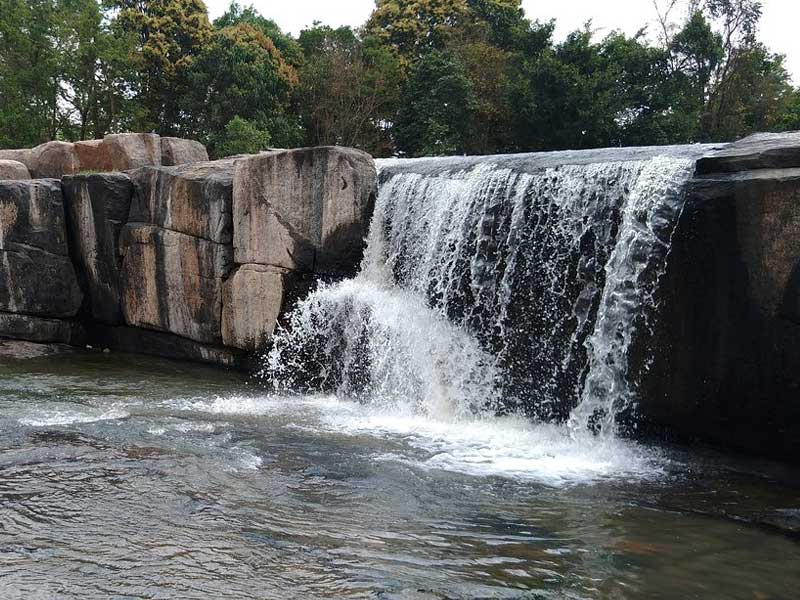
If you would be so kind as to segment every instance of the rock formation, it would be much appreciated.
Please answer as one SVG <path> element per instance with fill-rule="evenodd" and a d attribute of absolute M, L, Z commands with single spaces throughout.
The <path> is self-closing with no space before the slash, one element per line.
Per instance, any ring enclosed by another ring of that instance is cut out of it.
<path fill-rule="evenodd" d="M 57 180 L 30 180 L 26 181 L 0 181 L 0 316 L 0 334 L 11 337 L 46 338 L 61 342 L 68 341 L 70 327 L 58 325 L 56 318 L 69 319 L 77 314 L 82 302 L 82 295 L 68 251 L 61 186 Z"/>
<path fill-rule="evenodd" d="M 5 154 L 28 161 L 33 173 L 62 174 L 61 186 L 55 179 L 1 182 L 0 221 L 2 261 L 0 297 L 0 336 L 44 342 L 74 342 L 204 361 L 232 366 L 267 346 L 283 310 L 314 278 L 350 273 L 359 262 L 374 199 L 377 174 L 370 156 L 350 149 L 328 148 L 276 151 L 209 162 L 204 146 L 195 142 L 146 134 L 128 134 L 72 144 L 52 141 L 28 152 L 10 151 Z M 13 173 L 22 175 L 25 165 L 18 161 Z"/>
<path fill-rule="evenodd" d="M 800 133 L 759 134 L 730 145 L 700 160 L 683 213 L 674 236 L 663 289 L 656 337 L 658 349 L 653 371 L 643 391 L 641 411 L 650 425 L 734 446 L 786 456 L 800 453 L 800 292 Z"/>
<path fill-rule="evenodd" d="M 100 173 L 96 174 L 67 176 L 62 179 L 62 186 L 66 201 L 71 253 L 88 298 L 88 309 L 92 319 L 100 323 L 115 324 L 123 322 L 120 298 L 120 272 L 121 260 L 119 240 L 122 228 L 127 223 L 133 192 L 133 185 L 129 176 L 123 173 Z"/>

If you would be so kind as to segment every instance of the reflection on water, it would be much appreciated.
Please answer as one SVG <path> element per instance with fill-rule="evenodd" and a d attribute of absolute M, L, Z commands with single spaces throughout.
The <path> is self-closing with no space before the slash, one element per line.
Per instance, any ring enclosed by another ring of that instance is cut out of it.
<path fill-rule="evenodd" d="M 558 428 L 535 427 L 521 421 L 448 423 L 380 412 L 330 397 L 270 398 L 235 375 L 171 362 L 117 355 L 90 354 L 0 363 L 0 598 L 795 598 L 800 586 L 800 489 L 797 474 L 775 466 L 617 443 L 608 445 L 566 438 Z"/>

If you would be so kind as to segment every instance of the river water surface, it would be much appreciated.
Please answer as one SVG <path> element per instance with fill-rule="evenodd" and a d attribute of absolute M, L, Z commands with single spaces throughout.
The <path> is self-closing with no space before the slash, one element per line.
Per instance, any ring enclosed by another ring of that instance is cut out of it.
<path fill-rule="evenodd" d="M 331 396 L 271 397 L 255 383 L 226 372 L 162 360 L 88 352 L 65 356 L 0 361 L 0 598 L 711 598 L 790 599 L 800 595 L 800 488 L 796 472 L 774 465 L 615 441 L 574 440 L 560 428 L 511 419 L 456 422 L 373 408 Z"/>

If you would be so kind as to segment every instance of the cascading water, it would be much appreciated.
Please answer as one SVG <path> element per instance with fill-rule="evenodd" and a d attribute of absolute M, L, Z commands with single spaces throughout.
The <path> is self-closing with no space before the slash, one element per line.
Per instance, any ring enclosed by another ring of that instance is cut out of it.
<path fill-rule="evenodd" d="M 693 173 L 694 158 L 676 149 L 643 149 L 614 160 L 614 151 L 493 157 L 486 159 L 429 159 L 381 162 L 379 195 L 360 274 L 352 280 L 322 286 L 299 304 L 266 360 L 264 374 L 279 388 L 331 391 L 372 405 L 393 406 L 440 419 L 468 420 L 480 415 L 523 412 L 540 420 L 568 421 L 573 435 L 614 431 L 615 416 L 635 399 L 636 367 L 647 363 L 636 352 L 638 335 L 646 330 L 660 274 L 683 202 L 683 187 Z"/>

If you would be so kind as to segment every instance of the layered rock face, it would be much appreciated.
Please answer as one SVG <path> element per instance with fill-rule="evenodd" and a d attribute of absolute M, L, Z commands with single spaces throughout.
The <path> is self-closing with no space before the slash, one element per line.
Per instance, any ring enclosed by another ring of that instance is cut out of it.
<path fill-rule="evenodd" d="M 651 424 L 745 449 L 786 456 L 800 456 L 800 133 L 754 135 L 700 160 L 673 242 L 664 284 L 657 335 L 658 349 L 653 373 L 643 394 L 642 411 Z"/>
<path fill-rule="evenodd" d="M 108 324 L 118 324 L 123 322 L 120 300 L 120 277 L 121 257 L 119 240 L 123 226 L 127 223 L 133 192 L 133 185 L 129 176 L 123 173 L 104 173 L 98 174 L 67 176 L 61 181 L 66 200 L 71 253 L 89 300 L 88 310 L 93 320 Z"/>
<path fill-rule="evenodd" d="M 0 181 L 0 316 L 0 333 L 22 338 L 52 337 L 52 341 L 68 342 L 71 330 L 49 322 L 53 318 L 70 319 L 77 314 L 82 302 L 82 294 L 68 251 L 63 200 L 60 183 L 55 180 L 30 180 L 26 181 Z M 49 335 L 40 330 L 49 330 Z"/>
<path fill-rule="evenodd" d="M 0 186 L 9 200 L 0 202 L 0 245 L 4 259 L 0 269 L 0 336 L 40 341 L 67 341 L 234 366 L 267 346 L 280 316 L 292 299 L 317 278 L 352 273 L 360 260 L 375 194 L 376 174 L 372 158 L 360 152 L 335 147 L 273 152 L 209 162 L 204 147 L 194 142 L 145 134 L 120 136 L 73 144 L 51 143 L 33 150 L 29 157 L 34 173 L 82 170 L 87 163 L 111 172 L 69 174 L 58 180 L 3 181 Z"/>

